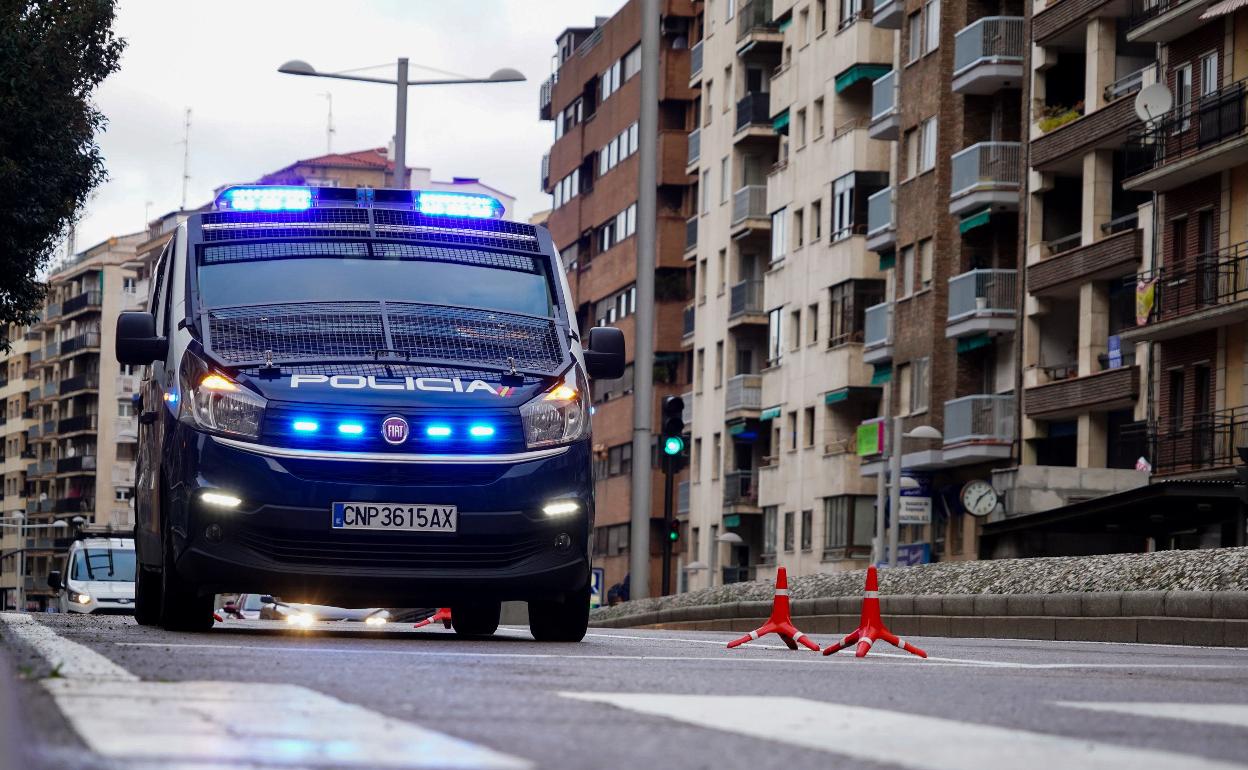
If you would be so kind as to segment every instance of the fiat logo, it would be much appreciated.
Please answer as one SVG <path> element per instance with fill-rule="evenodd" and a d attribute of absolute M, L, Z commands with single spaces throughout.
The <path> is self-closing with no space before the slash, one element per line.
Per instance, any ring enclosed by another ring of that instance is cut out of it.
<path fill-rule="evenodd" d="M 410 429 L 407 421 L 402 417 L 397 415 L 388 417 L 382 422 L 382 434 L 384 439 L 388 444 L 395 445 L 403 444 L 408 438 Z"/>

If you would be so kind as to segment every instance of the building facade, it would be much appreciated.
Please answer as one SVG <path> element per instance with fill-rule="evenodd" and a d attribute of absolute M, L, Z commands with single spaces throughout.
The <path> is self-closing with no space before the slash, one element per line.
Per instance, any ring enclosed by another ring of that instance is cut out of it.
<path fill-rule="evenodd" d="M 633 397 L 634 313 L 636 309 L 636 207 L 638 187 L 638 122 L 640 106 L 640 1 L 630 0 L 612 17 L 598 19 L 594 27 L 568 28 L 557 38 L 556 71 L 541 89 L 539 117 L 554 124 L 554 143 L 542 162 L 542 189 L 552 195 L 552 208 L 545 223 L 562 255 L 581 328 L 610 324 L 623 330 L 630 357 L 623 379 L 592 384 L 596 492 L 597 496 L 595 562 L 604 568 L 607 586 L 622 582 L 628 574 L 632 473 L 646 471 L 633 467 L 631 443 L 635 409 L 644 409 L 656 427 L 662 397 L 681 394 L 687 388 L 689 365 L 681 345 L 682 314 L 688 294 L 688 272 L 683 256 L 693 194 L 692 180 L 686 172 L 688 109 L 696 93 L 689 86 L 689 27 L 694 5 L 690 0 L 664 0 L 662 14 L 659 86 L 658 189 L 654 387 L 654 403 L 636 404 Z M 656 594 L 661 581 L 659 528 L 663 513 L 663 480 L 656 463 L 652 473 L 650 586 Z"/>
<path fill-rule="evenodd" d="M 30 536 L 18 527 L 30 523 L 41 523 L 33 519 L 26 521 L 27 464 L 35 458 L 33 448 L 28 441 L 28 430 L 33 423 L 33 412 L 28 403 L 29 391 L 36 381 L 37 374 L 29 367 L 30 351 L 36 347 L 33 341 L 34 333 L 24 327 L 10 325 L 5 336 L 10 349 L 0 357 L 0 435 L 3 441 L 3 479 L 0 491 L 0 517 L 7 526 L 0 527 L 0 609 L 19 609 L 19 594 L 39 591 L 33 578 L 27 583 L 22 567 L 46 556 L 50 543 L 41 542 L 40 536 L 47 540 L 54 534 L 49 530 L 29 530 Z"/>

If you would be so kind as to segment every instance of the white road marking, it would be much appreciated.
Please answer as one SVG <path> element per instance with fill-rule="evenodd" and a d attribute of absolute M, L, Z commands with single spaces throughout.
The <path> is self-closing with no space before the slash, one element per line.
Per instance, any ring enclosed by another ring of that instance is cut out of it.
<path fill-rule="evenodd" d="M 533 763 L 352 704 L 298 685 L 201 681 L 145 682 L 97 652 L 60 636 L 28 615 L 0 614 L 2 626 L 57 668 L 60 676 L 42 682 L 74 730 L 91 750 L 108 759 L 154 763 L 159 767 L 276 767 L 443 768 L 493 770 L 527 770 Z"/>
<path fill-rule="evenodd" d="M 1209 704 L 1130 702 L 1070 702 L 1060 701 L 1057 705 L 1100 712 L 1118 713 L 1139 716 L 1223 725 L 1248 729 L 1248 704 Z"/>
<path fill-rule="evenodd" d="M 699 726 L 851 757 L 862 760 L 922 770 L 1051 770 L 1065 767 L 1110 770 L 1243 770 L 1243 765 L 1184 754 L 1104 743 L 1080 738 L 1067 737 L 891 711 L 786 697 L 670 695 L 560 692 L 562 696 L 582 701 L 607 704 L 639 713 L 668 718 Z"/>

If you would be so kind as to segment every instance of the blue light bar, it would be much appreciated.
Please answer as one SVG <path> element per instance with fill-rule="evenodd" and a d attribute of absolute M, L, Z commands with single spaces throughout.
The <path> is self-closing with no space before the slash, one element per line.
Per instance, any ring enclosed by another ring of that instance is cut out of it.
<path fill-rule="evenodd" d="M 485 194 L 435 191 L 417 191 L 414 202 L 416 210 L 426 215 L 435 216 L 485 218 L 501 218 L 504 212 L 502 204 L 496 199 Z"/>
<path fill-rule="evenodd" d="M 475 424 L 470 427 L 469 432 L 471 436 L 478 438 L 492 437 L 495 433 L 495 429 L 493 426 L 482 424 Z"/>
<path fill-rule="evenodd" d="M 313 192 L 311 188 L 290 186 L 262 186 L 250 187 L 240 186 L 230 188 L 222 192 L 217 201 L 217 208 L 241 211 L 286 211 L 307 210 L 313 206 Z"/>
<path fill-rule="evenodd" d="M 295 420 L 292 424 L 293 430 L 297 432 L 310 433 L 319 431 L 319 425 L 316 421 L 310 420 Z"/>
<path fill-rule="evenodd" d="M 357 422 L 342 422 L 338 424 L 338 432 L 347 435 L 360 435 L 363 433 L 364 429 L 363 425 Z"/>
<path fill-rule="evenodd" d="M 425 430 L 426 435 L 433 438 L 442 438 L 449 437 L 452 432 L 450 427 L 445 425 L 428 425 Z"/>

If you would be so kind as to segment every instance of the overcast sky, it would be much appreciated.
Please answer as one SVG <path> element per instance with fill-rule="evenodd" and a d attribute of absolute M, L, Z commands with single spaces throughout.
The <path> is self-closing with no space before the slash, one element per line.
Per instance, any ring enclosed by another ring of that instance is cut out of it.
<path fill-rule="evenodd" d="M 129 42 L 119 69 L 99 90 L 96 101 L 110 122 L 100 141 L 110 178 L 88 204 L 76 235 L 78 251 L 113 235 L 143 229 L 147 212 L 152 218 L 177 208 L 181 200 L 183 111 L 191 107 L 189 205 L 203 204 L 221 184 L 243 181 L 326 151 L 326 92 L 333 93 L 335 152 L 385 146 L 393 133 L 395 93 L 390 86 L 281 75 L 275 69 L 287 59 L 304 59 L 323 72 L 390 63 L 390 69 L 359 73 L 393 77 L 393 61 L 406 54 L 413 63 L 481 78 L 502 67 L 516 67 L 529 79 L 524 83 L 424 87 L 409 90 L 408 164 L 432 167 L 436 179 L 471 175 L 518 198 L 517 215 L 524 217 L 548 206 L 548 196 L 539 191 L 540 158 L 553 139 L 552 123 L 537 120 L 539 86 L 550 74 L 556 36 L 568 26 L 591 26 L 595 15 L 612 15 L 624 0 L 214 0 L 120 0 L 116 32 Z M 413 68 L 412 78 L 437 75 Z"/>

